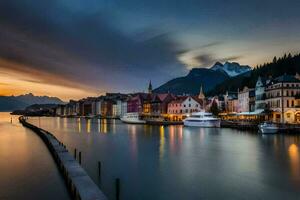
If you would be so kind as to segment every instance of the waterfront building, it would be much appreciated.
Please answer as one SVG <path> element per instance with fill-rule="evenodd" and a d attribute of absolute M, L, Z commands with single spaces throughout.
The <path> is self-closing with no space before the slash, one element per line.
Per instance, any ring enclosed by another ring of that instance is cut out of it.
<path fill-rule="evenodd" d="M 176 121 L 179 120 L 181 120 L 189 114 L 193 113 L 194 112 L 204 111 L 204 103 L 203 99 L 199 99 L 198 97 L 192 96 L 180 96 L 182 97 L 177 97 L 175 100 L 171 101 L 168 105 L 168 113 L 171 118 Z"/>
<path fill-rule="evenodd" d="M 112 115 L 113 117 L 117 117 L 118 116 L 118 112 L 117 105 L 118 104 L 114 103 L 112 105 Z"/>
<path fill-rule="evenodd" d="M 224 96 L 224 100 L 225 112 L 228 113 L 234 113 L 238 112 L 238 100 L 236 91 L 235 93 L 232 92 L 229 94 L 228 90 Z"/>
<path fill-rule="evenodd" d="M 121 107 L 121 113 L 120 117 L 124 116 L 127 112 L 127 100 L 123 101 L 122 100 Z"/>
<path fill-rule="evenodd" d="M 65 115 L 68 116 L 75 116 L 77 115 L 76 110 L 76 101 L 72 100 L 70 100 L 68 104 L 67 103 L 65 108 L 66 110 Z"/>
<path fill-rule="evenodd" d="M 174 95 L 170 94 L 171 93 L 161 94 L 154 94 L 150 93 L 152 94 L 148 94 L 147 98 L 144 100 L 143 105 L 143 115 L 145 115 L 149 117 L 156 117 L 165 114 L 167 114 L 168 110 L 168 105 L 171 101 L 175 99 Z"/>
<path fill-rule="evenodd" d="M 58 105 L 56 108 L 55 114 L 58 116 L 64 116 L 65 112 L 65 105 Z"/>
<path fill-rule="evenodd" d="M 249 92 L 249 112 L 253 112 L 255 111 L 256 97 L 255 93 L 255 89 L 250 89 Z"/>
<path fill-rule="evenodd" d="M 255 110 L 262 110 L 260 109 L 264 110 L 266 106 L 265 101 L 266 96 L 265 91 L 266 84 L 267 80 L 265 78 L 259 77 L 256 83 L 255 90 Z"/>
<path fill-rule="evenodd" d="M 101 114 L 101 106 L 102 98 L 100 97 L 99 96 L 96 100 L 95 105 L 96 103 L 95 107 L 96 111 L 95 115 L 100 116 Z"/>
<path fill-rule="evenodd" d="M 142 113 L 143 111 L 143 105 L 145 100 L 147 99 L 148 95 L 147 93 L 138 93 L 134 95 L 128 99 L 127 104 L 127 113 Z"/>
<path fill-rule="evenodd" d="M 300 81 L 297 75 L 296 76 L 284 74 L 283 75 L 271 80 L 266 86 L 266 104 L 269 111 L 271 111 L 270 118 L 273 122 L 290 123 L 300 123 Z"/>
<path fill-rule="evenodd" d="M 108 99 L 104 99 L 101 103 L 101 116 L 104 117 L 112 117 L 113 115 L 113 104 L 114 104 L 116 103 L 112 100 Z"/>
<path fill-rule="evenodd" d="M 249 88 L 245 86 L 242 91 L 238 91 L 238 112 L 249 112 L 253 109 L 254 105 L 253 105 L 255 101 L 253 101 L 253 96 L 255 96 L 254 89 L 250 88 Z M 251 103 L 253 104 L 250 104 Z"/>
<path fill-rule="evenodd" d="M 83 106 L 83 116 L 91 116 L 92 114 L 92 101 L 88 100 L 85 100 L 83 103 L 82 108 Z"/>

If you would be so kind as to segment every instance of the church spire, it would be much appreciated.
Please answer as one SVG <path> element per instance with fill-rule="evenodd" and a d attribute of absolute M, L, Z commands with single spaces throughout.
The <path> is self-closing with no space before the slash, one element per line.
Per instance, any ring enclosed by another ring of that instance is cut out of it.
<path fill-rule="evenodd" d="M 202 85 L 201 84 L 200 92 L 198 96 L 199 99 L 204 99 L 205 98 L 205 94 L 204 96 Z"/>
<path fill-rule="evenodd" d="M 151 94 L 152 94 L 152 85 L 151 80 L 150 80 L 148 88 L 148 93 Z"/>

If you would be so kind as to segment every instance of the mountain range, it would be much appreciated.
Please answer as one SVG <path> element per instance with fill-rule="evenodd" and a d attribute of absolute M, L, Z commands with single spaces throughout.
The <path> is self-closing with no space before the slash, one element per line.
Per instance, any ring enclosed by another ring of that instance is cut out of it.
<path fill-rule="evenodd" d="M 240 63 L 232 62 L 227 62 L 223 64 L 218 62 L 209 68 L 193 68 L 186 76 L 173 79 L 162 85 L 154 90 L 154 92 L 159 93 L 165 93 L 170 92 L 177 95 L 188 94 L 195 95 L 199 93 L 201 85 L 203 88 L 204 92 L 208 92 L 214 89 L 217 85 L 222 83 L 227 80 L 231 79 L 233 77 L 241 75 L 246 74 L 251 71 L 251 66 L 245 66 L 238 64 Z"/>
<path fill-rule="evenodd" d="M 246 65 L 241 65 L 238 63 L 234 62 L 230 63 L 231 62 L 226 62 L 223 64 L 219 62 L 218 62 L 210 68 L 211 70 L 223 72 L 224 73 L 231 77 L 233 77 L 237 76 L 241 74 L 243 74 L 251 70 L 252 68 L 250 66 Z"/>
<path fill-rule="evenodd" d="M 30 93 L 28 94 L 16 96 L 0 96 L 0 111 L 4 112 L 5 111 L 22 110 L 31 105 L 36 104 L 64 104 L 64 102 L 58 98 L 57 97 L 39 96 L 34 96 L 34 95 Z"/>

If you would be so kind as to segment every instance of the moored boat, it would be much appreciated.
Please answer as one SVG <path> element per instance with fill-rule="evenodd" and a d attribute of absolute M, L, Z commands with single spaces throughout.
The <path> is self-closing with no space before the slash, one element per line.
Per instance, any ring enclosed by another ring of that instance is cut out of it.
<path fill-rule="evenodd" d="M 122 122 L 126 123 L 135 124 L 145 124 L 146 122 L 147 121 L 143 120 L 139 114 L 140 113 L 127 113 L 122 117 L 120 118 Z"/>
<path fill-rule="evenodd" d="M 264 122 L 258 125 L 259 131 L 263 134 L 275 134 L 279 131 L 279 127 L 275 124 L 271 122 Z"/>
<path fill-rule="evenodd" d="M 196 113 L 192 113 L 192 115 L 183 120 L 184 124 L 184 126 L 201 127 L 220 127 L 221 121 L 221 119 L 214 117 L 212 113 L 202 112 L 198 112 Z"/>

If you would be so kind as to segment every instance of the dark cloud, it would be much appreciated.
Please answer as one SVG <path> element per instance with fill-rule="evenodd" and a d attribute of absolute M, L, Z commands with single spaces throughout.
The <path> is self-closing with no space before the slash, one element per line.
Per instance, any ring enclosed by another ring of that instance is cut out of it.
<path fill-rule="evenodd" d="M 148 79 L 155 75 L 159 74 L 158 80 L 164 80 L 171 77 L 171 71 L 179 72 L 183 70 L 183 66 L 179 64 L 176 58 L 176 52 L 179 47 L 177 43 L 171 38 L 170 34 L 164 33 L 157 30 L 156 34 L 141 40 L 137 40 L 123 33 L 112 26 L 101 13 L 97 12 L 89 13 L 74 13 L 70 10 L 61 6 L 58 1 L 43 1 L 43 3 L 31 4 L 29 0 L 27 3 L 21 2 L 6 2 L 2 3 L 1 8 L 5 7 L 7 11 L 1 13 L 0 48 L 0 56 L 3 58 L 25 64 L 37 70 L 45 71 L 61 77 L 62 76 L 75 82 L 80 82 L 87 85 L 101 86 L 108 89 L 113 84 L 118 84 L 131 81 L 130 77 L 135 75 L 135 78 Z"/>
<path fill-rule="evenodd" d="M 207 67 L 218 61 L 237 60 L 241 59 L 243 55 L 234 56 L 215 55 L 214 50 L 231 40 L 244 36 L 248 38 L 250 42 L 258 39 L 257 35 L 262 34 L 269 26 L 276 27 L 268 30 L 273 34 L 277 34 L 282 31 L 282 25 L 296 27 L 294 31 L 286 31 L 296 35 L 300 16 L 298 10 L 300 1 L 292 0 L 287 3 L 276 0 L 256 0 L 250 1 L 230 0 L 226 1 L 220 0 L 190 0 L 182 1 L 164 0 L 154 0 L 150 1 L 142 0 L 47 0 L 40 1 L 33 0 L 0 1 L 0 59 L 17 63 L 14 67 L 10 65 L 13 70 L 29 74 L 33 80 L 72 87 L 91 88 L 95 90 L 123 90 L 127 91 L 133 88 L 137 90 L 143 88 L 148 80 L 152 79 L 154 83 L 159 84 L 171 78 L 183 75 L 186 71 L 186 67 L 177 60 L 179 56 L 191 52 L 194 59 L 199 62 L 201 67 Z M 195 36 L 195 31 L 201 39 L 196 38 L 190 39 L 190 33 Z"/>

